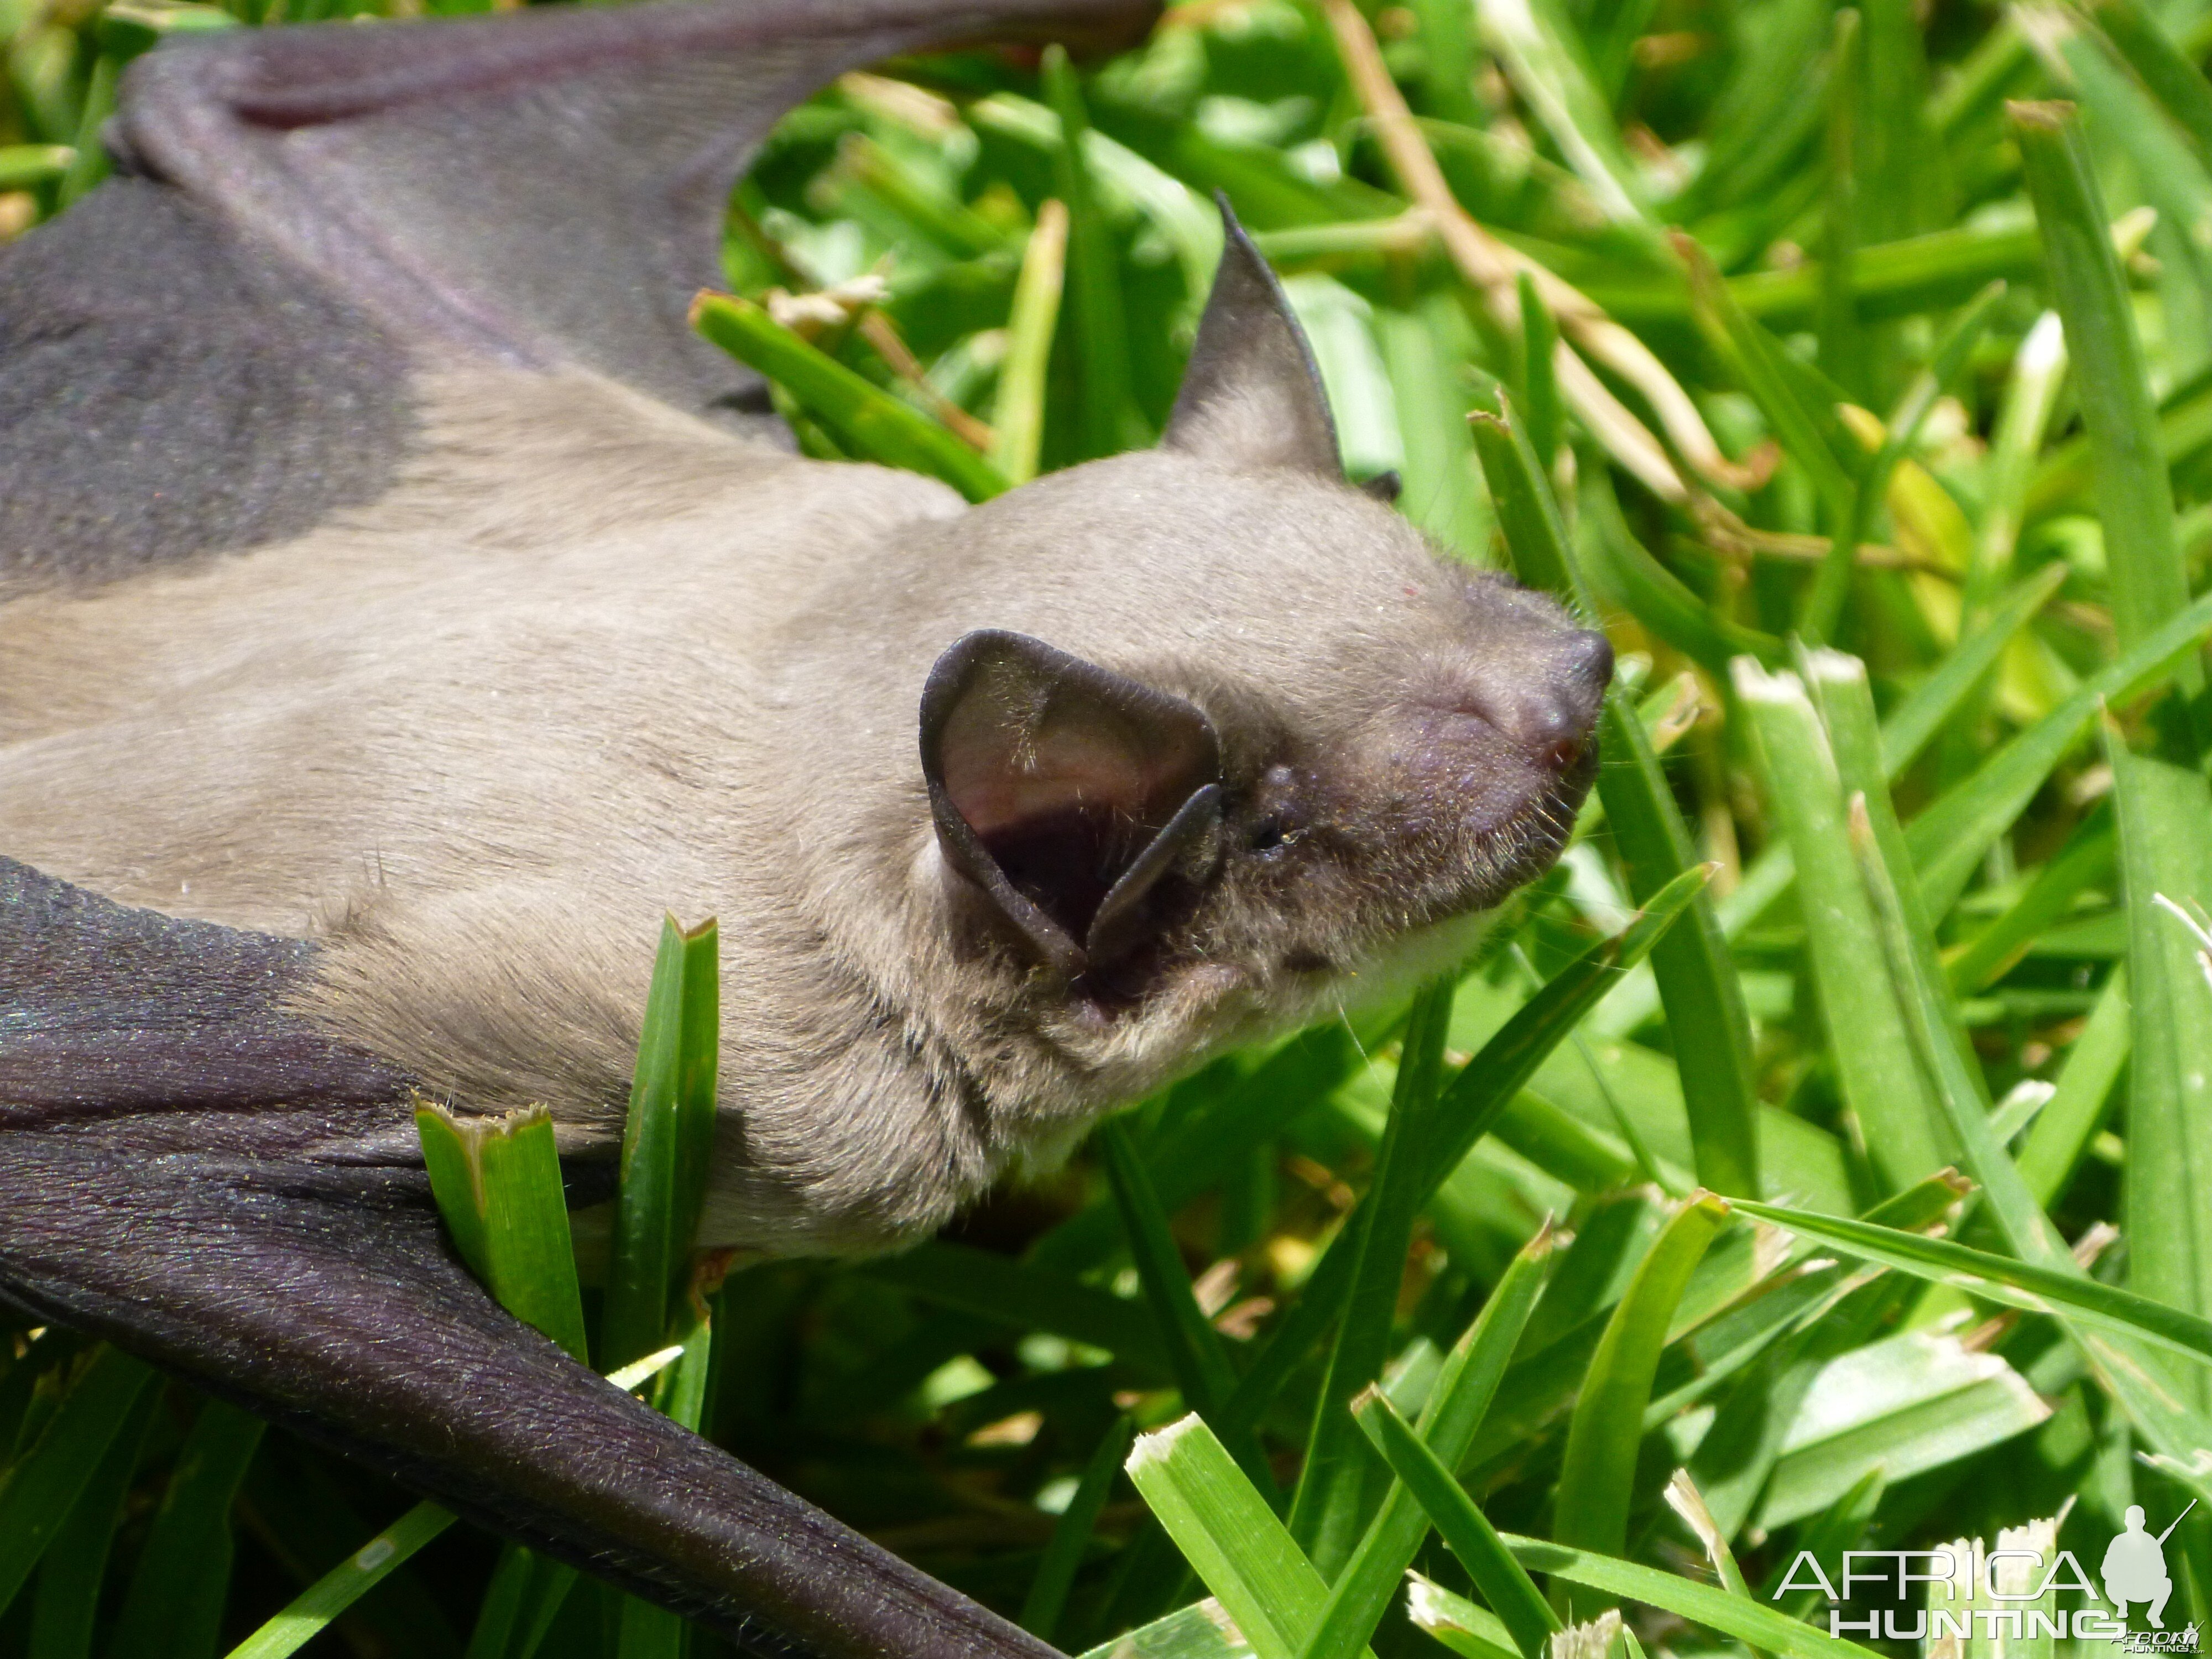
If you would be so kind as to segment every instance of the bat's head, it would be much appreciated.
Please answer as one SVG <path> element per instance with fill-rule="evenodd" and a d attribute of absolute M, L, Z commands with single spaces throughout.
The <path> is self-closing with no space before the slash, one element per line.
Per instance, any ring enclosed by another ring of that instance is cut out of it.
<path fill-rule="evenodd" d="M 1474 917 L 1553 861 L 1595 773 L 1595 726 L 1613 662 L 1608 645 L 1546 597 L 1439 554 L 1403 517 L 1343 478 L 1328 410 L 1304 340 L 1267 267 L 1234 225 L 1185 385 L 1160 447 L 1054 474 L 963 515 L 892 581 L 900 604 L 970 628 L 938 655 L 920 698 L 920 769 L 927 791 L 930 844 L 914 868 L 948 950 L 987 971 L 951 976 L 983 994 L 1000 1030 L 1012 1016 L 1114 1094 L 1147 1085 L 1212 1048 L 1340 1006 L 1350 994 L 1449 960 Z"/>

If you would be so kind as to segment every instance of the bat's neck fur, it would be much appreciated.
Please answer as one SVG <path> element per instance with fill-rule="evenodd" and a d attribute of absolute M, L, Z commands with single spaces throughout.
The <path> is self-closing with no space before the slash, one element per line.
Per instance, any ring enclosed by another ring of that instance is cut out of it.
<path fill-rule="evenodd" d="M 1248 985 L 1193 974 L 1174 1017 L 1106 1033 L 1049 1030 L 1008 1006 L 1003 978 L 952 961 L 942 945 L 946 889 L 915 760 L 914 688 L 951 635 L 922 617 L 901 638 L 859 596 L 913 580 L 911 548 L 963 506 L 940 485 L 871 466 L 827 467 L 740 441 L 600 380 L 473 371 L 425 377 L 426 458 L 384 501 L 297 540 L 94 589 L 19 594 L 0 613 L 0 847 L 33 864 L 131 904 L 319 941 L 319 1018 L 471 1107 L 547 1102 L 579 1141 L 617 1132 L 659 913 L 724 916 L 726 1114 L 709 1237 L 773 1249 L 872 1249 L 934 1226 L 1018 1157 L 1066 1143 L 1099 1108 L 1156 1083 L 1202 1029 L 1218 1043 L 1311 1011 L 1266 1006 Z M 881 675 L 886 691 L 854 699 L 853 682 Z M 878 635 L 856 668 L 859 630 Z"/>

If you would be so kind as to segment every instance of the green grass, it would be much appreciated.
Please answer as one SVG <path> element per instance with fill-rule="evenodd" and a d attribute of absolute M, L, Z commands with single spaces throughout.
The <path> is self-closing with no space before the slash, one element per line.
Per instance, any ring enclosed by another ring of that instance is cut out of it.
<path fill-rule="evenodd" d="M 2212 1443 L 2212 987 L 2180 910 L 2212 904 L 2202 644 L 2212 627 L 2212 5 L 1799 0 L 1193 0 L 1139 51 L 1103 66 L 978 54 L 849 78 L 784 121 L 737 197 L 725 251 L 732 300 L 702 305 L 701 331 L 765 371 L 806 448 L 925 470 L 974 495 L 1152 438 L 1165 419 L 1219 240 L 1210 195 L 1223 190 L 1285 277 L 1332 392 L 1352 473 L 1401 472 L 1401 508 L 1453 556 L 1557 591 L 1607 626 L 1624 665 L 1602 727 L 1607 766 L 1566 862 L 1509 903 L 1477 958 L 1408 1005 L 1222 1060 L 1114 1121 L 1062 1171 L 996 1195 L 939 1242 L 876 1264 L 759 1264 L 732 1275 L 696 1325 L 686 1170 L 712 1100 L 679 1033 L 706 1017 L 712 936 L 669 935 L 672 1011 L 641 1057 L 612 1291 L 572 1289 L 551 1216 L 501 1185 L 546 1179 L 540 1127 L 441 1152 L 457 1241 L 509 1305 L 602 1364 L 682 1345 L 653 1386 L 662 1408 L 1074 1654 L 1136 1629 L 1133 1656 L 1534 1656 L 1554 1626 L 1622 1610 L 1634 1650 L 1849 1659 L 1812 1598 L 1774 1595 L 1797 1550 L 1923 1547 L 2065 1514 L 2058 1540 L 2093 1565 L 2132 1502 L 2159 1527 L 2209 1486 L 2189 1454 Z M 162 1633 L 165 1653 L 212 1659 L 303 1597 L 258 1653 L 645 1658 L 716 1644 L 424 1510 L 390 1486 L 58 1331 L 0 1334 L 0 1659 L 91 1659 Z M 216 9 L 0 3 L 0 227 L 34 223 L 97 182 L 97 133 L 121 62 L 170 28 L 224 26 Z M 805 337 L 772 319 L 769 289 L 825 289 L 875 272 L 885 297 Z M 2212 1623 L 2212 1504 L 2170 1542 L 2179 1616 Z"/>

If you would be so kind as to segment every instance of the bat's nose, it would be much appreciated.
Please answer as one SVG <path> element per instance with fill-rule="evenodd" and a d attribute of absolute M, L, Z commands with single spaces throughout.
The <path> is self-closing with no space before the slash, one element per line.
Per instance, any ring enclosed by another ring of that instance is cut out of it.
<path fill-rule="evenodd" d="M 1614 652 L 1606 635 L 1593 629 L 1577 629 L 1571 635 L 1565 655 L 1566 670 L 1595 699 L 1601 699 L 1614 670 Z"/>
<path fill-rule="evenodd" d="M 1510 676 L 1494 677 L 1480 700 L 1483 716 L 1505 737 L 1542 764 L 1564 773 L 1579 760 L 1589 739 L 1613 665 L 1613 651 L 1603 633 L 1579 629 L 1566 635 L 1540 663 L 1533 663 Z"/>

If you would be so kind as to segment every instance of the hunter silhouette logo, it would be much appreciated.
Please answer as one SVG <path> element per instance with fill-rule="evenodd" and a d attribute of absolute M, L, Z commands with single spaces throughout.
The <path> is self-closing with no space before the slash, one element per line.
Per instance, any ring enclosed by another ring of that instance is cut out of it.
<path fill-rule="evenodd" d="M 2163 1630 L 2162 1614 L 2172 1588 L 2164 1561 L 2163 1545 L 2182 1517 L 2179 1517 L 2155 1538 L 2146 1530 L 2144 1509 L 2133 1504 L 2125 1510 L 2125 1530 L 2112 1539 L 2102 1560 L 2101 1575 L 2106 1595 L 2120 1620 L 2126 1620 L 2130 1602 L 2145 1602 L 2150 1625 Z"/>

